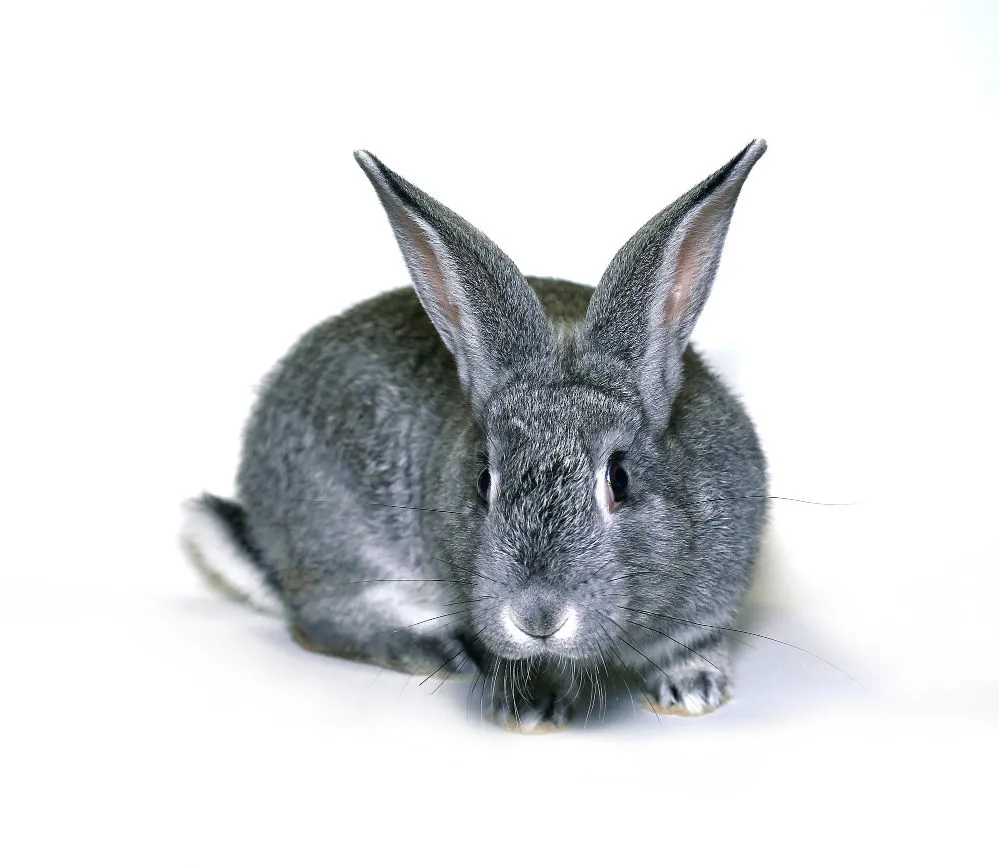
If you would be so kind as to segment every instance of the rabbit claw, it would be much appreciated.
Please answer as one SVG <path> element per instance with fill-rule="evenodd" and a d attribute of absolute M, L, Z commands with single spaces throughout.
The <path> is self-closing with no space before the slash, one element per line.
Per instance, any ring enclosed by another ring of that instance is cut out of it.
<path fill-rule="evenodd" d="M 681 716 L 700 716 L 714 711 L 730 698 L 729 680 L 724 673 L 712 668 L 685 668 L 677 672 L 666 675 L 656 670 L 646 681 L 646 691 L 657 713 Z"/>

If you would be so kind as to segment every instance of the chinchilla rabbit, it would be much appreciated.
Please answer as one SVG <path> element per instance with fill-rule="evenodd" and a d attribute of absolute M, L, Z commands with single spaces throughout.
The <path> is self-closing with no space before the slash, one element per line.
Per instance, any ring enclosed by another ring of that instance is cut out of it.
<path fill-rule="evenodd" d="M 208 571 L 253 605 L 282 613 L 297 640 L 307 648 L 413 673 L 474 673 L 490 716 L 526 731 L 588 713 L 612 691 L 628 689 L 667 712 L 697 714 L 716 709 L 730 694 L 727 634 L 747 588 L 765 513 L 766 471 L 763 455 L 747 413 L 687 343 L 710 290 L 739 189 L 767 146 L 760 139 L 645 224 L 614 258 L 595 289 L 557 280 L 528 278 L 480 231 L 363 151 L 355 155 L 384 205 L 414 285 L 373 298 L 309 331 L 268 377 L 246 430 L 236 503 L 207 495 L 190 503 L 186 539 Z"/>

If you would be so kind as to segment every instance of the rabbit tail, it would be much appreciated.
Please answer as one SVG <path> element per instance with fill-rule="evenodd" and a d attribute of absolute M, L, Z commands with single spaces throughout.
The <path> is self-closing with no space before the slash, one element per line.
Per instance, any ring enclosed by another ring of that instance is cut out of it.
<path fill-rule="evenodd" d="M 225 594 L 241 600 L 260 611 L 273 614 L 283 614 L 283 606 L 279 589 L 263 562 L 249 534 L 246 512 L 238 503 L 206 493 L 185 503 L 182 538 L 189 553 L 211 584 Z"/>

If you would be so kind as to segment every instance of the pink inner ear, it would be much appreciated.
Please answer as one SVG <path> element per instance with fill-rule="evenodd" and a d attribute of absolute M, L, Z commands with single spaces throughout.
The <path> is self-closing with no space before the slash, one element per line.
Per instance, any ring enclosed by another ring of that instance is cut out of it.
<path fill-rule="evenodd" d="M 439 261 L 439 256 L 423 225 L 412 217 L 402 208 L 394 209 L 397 218 L 406 225 L 406 242 L 420 262 L 420 266 L 427 284 L 432 290 L 440 310 L 456 331 L 460 330 L 461 322 L 460 312 L 448 293 L 446 280 Z"/>
<path fill-rule="evenodd" d="M 673 280 L 666 302 L 665 323 L 670 326 L 681 319 L 687 312 L 693 295 L 711 259 L 715 245 L 714 236 L 719 224 L 719 219 L 731 205 L 731 194 L 724 193 L 699 209 L 692 217 L 678 249 Z"/>

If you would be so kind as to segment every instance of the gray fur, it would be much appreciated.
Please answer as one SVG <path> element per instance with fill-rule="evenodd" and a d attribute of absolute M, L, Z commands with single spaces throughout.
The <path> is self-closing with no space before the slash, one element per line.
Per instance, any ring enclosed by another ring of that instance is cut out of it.
<path fill-rule="evenodd" d="M 759 140 L 648 223 L 617 255 L 596 289 L 554 280 L 525 278 L 485 236 L 365 153 L 357 156 L 388 212 L 416 286 L 373 298 L 309 331 L 269 376 L 246 430 L 237 490 L 253 551 L 281 592 L 289 624 L 303 644 L 319 650 L 412 672 L 479 671 L 487 681 L 483 692 L 494 714 L 529 728 L 539 722 L 563 723 L 609 690 L 630 688 L 669 710 L 703 711 L 718 706 L 728 693 L 727 645 L 721 627 L 732 625 L 748 584 L 765 513 L 766 467 L 752 424 L 739 403 L 687 344 L 712 282 L 738 189 L 766 145 Z M 631 478 L 627 498 L 611 515 L 600 506 L 605 468 L 615 454 Z M 488 504 L 477 493 L 477 478 L 485 466 L 493 478 Z M 675 284 L 683 277 L 685 290 L 677 303 Z"/>

